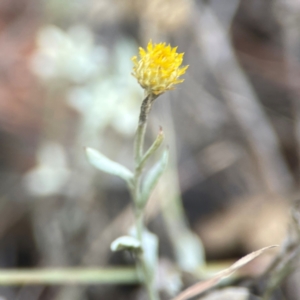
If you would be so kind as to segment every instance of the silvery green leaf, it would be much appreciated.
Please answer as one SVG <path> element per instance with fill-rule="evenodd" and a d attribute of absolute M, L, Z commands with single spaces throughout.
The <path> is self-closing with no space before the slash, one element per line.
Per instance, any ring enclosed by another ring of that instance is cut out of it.
<path fill-rule="evenodd" d="M 114 252 L 122 250 L 141 250 L 141 243 L 135 237 L 129 236 L 122 236 L 118 238 L 112 243 L 110 249 Z"/>
<path fill-rule="evenodd" d="M 158 252 L 158 239 L 156 235 L 145 229 L 143 231 L 142 241 L 142 245 L 143 253 L 142 251 L 143 258 L 147 265 L 149 271 L 152 273 L 150 277 L 153 278 L 156 268 L 157 270 Z"/>
<path fill-rule="evenodd" d="M 185 230 L 178 232 L 177 237 L 179 238 L 175 238 L 174 241 L 176 247 L 174 249 L 176 259 L 181 269 L 187 272 L 193 273 L 200 266 L 205 266 L 205 252 L 201 241 L 198 236 L 189 231 Z"/>
<path fill-rule="evenodd" d="M 144 182 L 142 189 L 142 192 L 140 197 L 139 204 L 143 207 L 147 202 L 150 196 L 158 181 L 167 166 L 169 154 L 168 150 L 165 150 L 162 154 L 161 158 L 160 159 L 150 170 L 146 176 Z"/>
<path fill-rule="evenodd" d="M 143 261 L 147 264 L 147 270 L 151 272 L 151 274 L 148 274 L 149 278 L 153 278 L 155 270 L 157 269 L 158 253 L 158 240 L 157 236 L 149 231 L 145 228 L 144 227 L 142 234 L 142 241 L 141 250 L 142 250 L 139 255 L 142 256 Z M 137 236 L 137 232 L 135 227 L 133 227 L 129 230 L 129 234 L 135 237 Z M 142 275 L 144 272 L 140 270 Z"/>
<path fill-rule="evenodd" d="M 132 172 L 125 167 L 111 160 L 96 150 L 91 148 L 86 148 L 86 154 L 89 161 L 93 166 L 102 171 L 120 177 L 126 181 L 129 182 L 133 177 L 133 176 Z"/>

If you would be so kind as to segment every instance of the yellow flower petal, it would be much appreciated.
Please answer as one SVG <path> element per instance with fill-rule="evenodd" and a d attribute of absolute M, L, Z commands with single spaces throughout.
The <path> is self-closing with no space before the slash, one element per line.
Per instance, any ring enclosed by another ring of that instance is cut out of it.
<path fill-rule="evenodd" d="M 140 47 L 139 50 L 139 61 L 136 55 L 132 59 L 134 66 L 132 75 L 136 78 L 140 85 L 150 93 L 157 95 L 161 94 L 168 90 L 174 89 L 174 85 L 181 83 L 184 80 L 178 78 L 185 73 L 188 66 L 180 67 L 182 63 L 184 53 L 177 53 L 177 47 L 166 46 L 166 43 L 152 44 L 151 39 L 147 46 L 146 50 Z"/>

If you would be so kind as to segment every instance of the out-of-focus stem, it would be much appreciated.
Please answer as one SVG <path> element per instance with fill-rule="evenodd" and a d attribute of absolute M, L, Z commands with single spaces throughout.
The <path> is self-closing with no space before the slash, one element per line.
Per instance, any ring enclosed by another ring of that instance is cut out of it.
<path fill-rule="evenodd" d="M 290 173 L 286 163 L 281 154 L 278 138 L 253 89 L 238 62 L 232 48 L 228 34 L 220 24 L 217 18 L 208 5 L 202 5 L 200 0 L 195 11 L 193 28 L 195 36 L 201 46 L 202 51 L 205 61 L 214 75 L 219 84 L 219 87 L 229 108 L 243 131 L 246 139 L 256 159 L 259 170 L 267 192 L 284 194 L 290 190 L 294 183 L 293 178 Z"/>
<path fill-rule="evenodd" d="M 298 159 L 300 162 L 300 103 L 299 74 L 299 70 L 298 63 L 300 56 L 300 40 L 299 42 L 300 35 L 299 31 L 300 19 L 300 9 L 298 4 L 296 5 L 291 2 L 282 0 L 278 1 L 277 6 L 275 6 L 275 10 L 279 24 L 281 24 L 282 32 L 282 37 L 284 49 L 286 67 L 287 77 L 287 82 L 289 86 L 289 92 L 291 101 L 292 100 L 294 120 L 294 128 L 295 138 L 297 145 Z"/>
<path fill-rule="evenodd" d="M 100 284 L 131 284 L 139 282 L 139 278 L 135 269 L 131 268 L 95 268 L 91 269 L 85 268 L 73 268 L 53 269 L 38 269 L 18 270 L 14 269 L 10 270 L 0 270 L 0 285 L 42 285 L 73 284 L 91 284 L 95 283 Z"/>

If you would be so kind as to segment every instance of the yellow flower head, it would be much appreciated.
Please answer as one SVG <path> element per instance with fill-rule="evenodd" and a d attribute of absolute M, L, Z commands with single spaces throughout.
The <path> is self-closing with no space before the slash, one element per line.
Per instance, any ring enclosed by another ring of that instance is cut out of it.
<path fill-rule="evenodd" d="M 153 44 L 150 39 L 146 50 L 140 47 L 139 52 L 140 59 L 138 60 L 137 56 L 133 56 L 132 60 L 134 64 L 132 75 L 136 78 L 139 83 L 149 94 L 151 93 L 157 95 L 161 94 L 168 90 L 174 89 L 174 85 L 183 82 L 184 80 L 178 78 L 184 74 L 188 66 L 179 68 L 182 63 L 184 53 L 176 53 L 177 47 L 172 48 L 169 44 L 167 47 L 165 43 Z"/>

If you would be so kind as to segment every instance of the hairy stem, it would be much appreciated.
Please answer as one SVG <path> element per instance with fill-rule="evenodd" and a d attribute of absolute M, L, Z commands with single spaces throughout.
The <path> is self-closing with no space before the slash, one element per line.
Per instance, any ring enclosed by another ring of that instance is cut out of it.
<path fill-rule="evenodd" d="M 135 169 L 134 177 L 131 189 L 131 192 L 134 203 L 135 217 L 136 236 L 143 246 L 143 240 L 144 222 L 143 218 L 144 212 L 144 207 L 141 207 L 140 200 L 140 193 L 141 177 L 143 170 L 143 164 L 141 164 L 143 157 L 143 153 L 145 134 L 149 112 L 150 112 L 152 104 L 156 97 L 152 94 L 148 94 L 142 102 L 138 125 L 134 145 Z M 143 251 L 138 254 L 138 259 L 139 267 L 142 273 L 143 277 L 143 282 L 148 294 L 149 300 L 158 300 L 159 297 L 154 285 L 154 275 L 151 271 L 145 259 Z"/>

